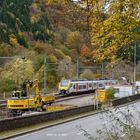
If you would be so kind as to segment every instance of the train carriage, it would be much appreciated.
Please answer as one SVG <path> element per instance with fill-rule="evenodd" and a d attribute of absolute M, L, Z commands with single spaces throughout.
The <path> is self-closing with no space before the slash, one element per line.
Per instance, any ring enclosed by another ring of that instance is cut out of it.
<path fill-rule="evenodd" d="M 74 94 L 76 95 L 82 93 L 88 93 L 93 92 L 97 89 L 104 89 L 105 87 L 105 85 L 110 85 L 117 84 L 117 80 L 65 80 L 67 79 L 63 80 L 59 83 L 59 94 L 64 95 Z"/>

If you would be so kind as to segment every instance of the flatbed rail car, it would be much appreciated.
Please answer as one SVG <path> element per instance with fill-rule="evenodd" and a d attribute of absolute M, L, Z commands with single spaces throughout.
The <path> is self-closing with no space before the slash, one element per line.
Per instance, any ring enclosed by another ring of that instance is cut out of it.
<path fill-rule="evenodd" d="M 39 90 L 39 84 L 38 80 L 35 80 L 35 82 L 31 82 L 27 81 L 23 84 L 25 85 L 23 86 L 21 91 L 14 91 L 14 92 L 11 98 L 7 100 L 7 105 L 9 112 L 11 115 L 15 115 L 20 114 L 21 116 L 22 112 L 23 112 L 31 110 L 38 110 L 38 109 L 42 110 L 44 106 L 44 109 L 47 104 L 51 105 L 49 104 L 52 104 L 55 100 L 55 96 L 53 95 L 41 95 L 40 91 Z M 34 96 L 30 96 L 30 88 L 33 88 L 31 87 L 35 87 L 35 94 Z"/>
<path fill-rule="evenodd" d="M 67 95 L 72 94 L 76 95 L 80 93 L 88 93 L 93 92 L 97 89 L 104 89 L 106 85 L 114 85 L 118 83 L 118 81 L 116 80 L 70 80 L 64 79 L 66 80 L 62 80 L 59 84 L 59 94 L 63 95 Z"/>

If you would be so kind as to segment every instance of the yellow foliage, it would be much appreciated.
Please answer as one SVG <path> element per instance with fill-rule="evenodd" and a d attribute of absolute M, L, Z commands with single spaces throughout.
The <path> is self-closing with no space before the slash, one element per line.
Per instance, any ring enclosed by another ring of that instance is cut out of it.
<path fill-rule="evenodd" d="M 34 15 L 32 16 L 31 17 L 31 22 L 32 24 L 37 23 L 40 19 L 40 15 Z"/>
<path fill-rule="evenodd" d="M 63 4 L 68 3 L 69 0 L 47 0 L 47 3 L 50 4 L 60 3 Z"/>
<path fill-rule="evenodd" d="M 11 45 L 15 47 L 17 47 L 19 45 L 15 35 L 11 34 L 13 35 L 10 35 L 9 40 Z"/>
<path fill-rule="evenodd" d="M 70 32 L 67 37 L 67 46 L 72 49 L 76 49 L 75 50 L 79 56 L 80 54 L 80 52 L 83 45 L 84 39 L 83 41 L 83 37 L 79 32 L 75 31 L 76 32 Z"/>
<path fill-rule="evenodd" d="M 11 74 L 11 78 L 17 82 L 18 81 L 22 81 L 26 79 L 31 79 L 33 78 L 34 70 L 32 62 L 30 60 L 22 59 L 18 59 L 20 58 L 16 59 L 16 61 L 12 64 L 10 69 L 9 70 Z"/>
<path fill-rule="evenodd" d="M 107 60 L 114 61 L 120 57 L 130 59 L 130 54 L 132 53 L 128 51 L 131 51 L 132 43 L 134 43 L 140 39 L 140 37 L 137 32 L 133 32 L 140 24 L 140 19 L 136 18 L 137 15 L 138 17 L 137 11 L 137 7 L 140 3 L 136 0 L 127 2 L 129 1 L 126 0 L 122 1 L 117 0 L 111 2 L 108 8 L 108 17 L 103 19 L 101 15 L 101 9 L 99 9 L 97 14 L 96 8 L 93 12 L 93 16 L 91 24 L 92 29 L 91 32 L 91 42 L 93 46 L 95 46 L 94 54 L 94 58 L 96 62 L 101 62 Z"/>
<path fill-rule="evenodd" d="M 91 70 L 87 69 L 80 75 L 80 78 L 85 79 L 100 79 L 101 78 L 101 74 L 99 73 L 94 74 Z"/>

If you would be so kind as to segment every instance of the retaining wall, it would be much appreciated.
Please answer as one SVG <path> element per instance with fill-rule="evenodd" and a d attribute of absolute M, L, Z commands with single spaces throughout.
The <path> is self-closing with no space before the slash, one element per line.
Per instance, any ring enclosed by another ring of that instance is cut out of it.
<path fill-rule="evenodd" d="M 26 116 L 10 118 L 3 120 L 0 121 L 0 131 L 2 131 L 18 128 L 34 124 L 45 122 L 52 120 L 56 120 L 62 118 L 67 117 L 78 114 L 88 112 L 94 110 L 94 109 L 93 105 L 89 105 L 91 106 L 87 106 L 75 108 L 61 111 L 53 112 L 49 113 L 45 112 L 40 114 L 35 114 L 31 116 Z"/>
<path fill-rule="evenodd" d="M 126 103 L 134 101 L 140 99 L 140 94 L 135 94 L 137 95 L 133 95 L 126 97 L 125 97 L 118 99 L 112 101 L 112 106 L 116 106 Z"/>

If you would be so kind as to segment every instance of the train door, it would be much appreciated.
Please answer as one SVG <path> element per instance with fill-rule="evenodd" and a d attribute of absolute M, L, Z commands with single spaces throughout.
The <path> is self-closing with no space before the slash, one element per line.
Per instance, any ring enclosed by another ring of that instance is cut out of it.
<path fill-rule="evenodd" d="M 97 88 L 97 82 L 93 82 L 92 90 L 98 89 Z"/>
<path fill-rule="evenodd" d="M 78 83 L 76 83 L 76 96 L 78 93 Z"/>

